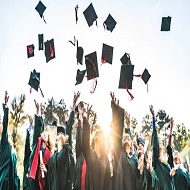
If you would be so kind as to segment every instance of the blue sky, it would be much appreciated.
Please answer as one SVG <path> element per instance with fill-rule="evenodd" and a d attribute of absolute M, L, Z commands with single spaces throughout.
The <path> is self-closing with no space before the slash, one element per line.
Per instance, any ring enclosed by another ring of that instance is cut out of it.
<path fill-rule="evenodd" d="M 99 123 L 106 128 L 111 120 L 110 97 L 110 91 L 114 91 L 117 97 L 120 101 L 120 105 L 130 113 L 133 117 L 137 118 L 140 126 L 144 114 L 149 113 L 148 105 L 153 104 L 156 112 L 161 109 L 166 111 L 169 115 L 174 117 L 175 123 L 183 123 L 190 128 L 189 112 L 190 104 L 190 79 L 189 75 L 190 65 L 189 51 L 190 37 L 190 14 L 189 9 L 190 5 L 190 1 L 186 0 L 156 0 L 158 1 L 146 0 L 127 1 L 119 0 L 115 1 L 109 0 L 80 1 L 46 0 L 42 1 L 47 8 L 44 13 L 47 24 L 45 24 L 36 11 L 35 7 L 39 1 L 35 0 L 20 0 L 14 1 L 9 0 L 1 2 L 0 13 L 0 24 L 1 28 L 0 33 L 0 39 L 1 43 L 0 50 L 1 54 L 0 59 L 0 97 L 3 101 L 4 91 L 8 90 L 10 97 L 10 101 L 13 97 L 18 96 L 22 93 L 26 94 L 26 110 L 30 115 L 35 113 L 33 100 L 35 99 L 39 102 L 43 102 L 52 96 L 57 100 L 64 99 L 68 107 L 71 107 L 74 91 L 81 91 L 81 99 L 93 105 L 93 109 L 98 113 Z M 90 89 L 92 82 L 85 79 L 81 85 L 75 86 L 76 69 L 85 69 L 85 64 L 81 65 L 76 65 L 76 48 L 67 41 L 72 40 L 74 36 L 79 40 L 79 44 L 84 48 L 84 55 L 97 51 L 99 74 L 97 89 L 94 94 L 90 94 Z M 120 59 L 125 52 L 130 53 L 132 64 L 134 64 L 134 74 L 141 74 L 146 67 L 150 71 L 151 77 L 149 83 L 149 92 L 146 91 L 146 87 L 140 79 L 134 78 L 131 92 L 134 96 L 134 100 L 130 101 L 126 90 L 118 89 L 121 62 Z M 46 63 L 43 51 L 38 51 L 38 34 L 43 33 L 45 41 L 53 38 L 54 40 L 56 58 Z M 41 73 L 41 87 L 44 93 L 45 97 L 41 97 L 40 93 L 33 90 L 32 94 L 29 93 L 30 89 L 28 83 L 30 72 L 34 69 Z M 92 3 L 98 16 L 98 28 L 95 24 L 89 28 L 82 12 Z M 101 65 L 101 52 L 103 43 L 107 44 L 114 47 L 113 57 L 113 61 L 112 65 L 108 64 Z M 104 30 L 103 23 L 110 13 L 117 22 L 116 28 L 112 32 Z M 161 18 L 171 16 L 171 32 L 160 32 L 161 22 Z M 26 45 L 35 44 L 35 56 L 28 59 L 27 56 Z M 78 14 L 78 23 L 75 22 L 75 13 L 74 9 L 77 4 L 79 5 Z"/>

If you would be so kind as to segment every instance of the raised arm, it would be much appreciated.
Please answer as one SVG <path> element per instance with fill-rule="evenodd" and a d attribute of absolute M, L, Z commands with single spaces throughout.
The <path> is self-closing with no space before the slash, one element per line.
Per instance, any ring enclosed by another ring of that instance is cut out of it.
<path fill-rule="evenodd" d="M 170 120 L 170 132 L 168 142 L 167 149 L 168 159 L 168 163 L 172 169 L 174 166 L 173 160 L 172 147 L 172 137 L 173 125 L 174 121 L 172 117 Z"/>
<path fill-rule="evenodd" d="M 90 158 L 90 125 L 88 119 L 89 119 L 89 115 L 92 107 L 91 105 L 90 108 L 88 104 L 87 109 L 87 117 L 83 117 L 83 126 L 82 141 L 82 150 L 85 160 L 88 162 Z"/>
<path fill-rule="evenodd" d="M 36 108 L 36 112 L 34 120 L 34 126 L 33 141 L 32 146 L 33 148 L 38 141 L 39 136 L 40 138 L 41 133 L 43 130 L 42 119 L 40 115 L 39 114 L 39 110 L 40 108 L 38 103 L 34 100 Z"/>
<path fill-rule="evenodd" d="M 125 118 L 125 122 L 127 126 L 125 129 L 125 133 L 128 133 L 130 136 L 132 140 L 132 136 L 130 128 L 131 124 L 130 113 L 129 115 L 126 111 L 124 114 Z"/>
<path fill-rule="evenodd" d="M 152 117 L 152 125 L 153 129 L 152 136 L 152 147 L 153 149 L 152 162 L 153 167 L 155 167 L 158 161 L 159 157 L 159 145 L 157 132 L 156 128 L 155 117 L 154 110 L 152 105 L 149 106 Z"/>
<path fill-rule="evenodd" d="M 8 134 L 7 129 L 8 131 L 7 127 L 8 129 L 8 116 L 9 110 L 7 105 L 9 97 L 7 92 L 6 90 L 5 95 L 3 106 L 4 115 L 3 118 L 3 128 L 1 142 L 3 144 L 8 142 Z"/>
<path fill-rule="evenodd" d="M 76 103 L 79 97 L 80 97 L 80 93 L 79 91 L 76 93 L 74 93 L 73 103 L 72 110 L 70 114 L 69 119 L 67 122 L 67 125 L 66 132 L 69 136 L 69 143 L 71 147 L 72 145 L 72 127 L 74 123 L 75 119 L 75 115 L 74 115 L 75 113 Z"/>
<path fill-rule="evenodd" d="M 76 148 L 75 146 L 76 152 L 76 159 L 81 155 L 82 151 L 82 130 L 83 114 L 83 109 L 79 103 L 78 108 L 78 112 L 79 114 L 77 126 L 76 139 Z"/>
<path fill-rule="evenodd" d="M 124 109 L 119 106 L 118 103 L 119 103 L 115 97 L 114 93 L 111 92 L 110 94 L 111 96 L 111 103 L 112 113 L 112 117 L 113 129 L 114 149 L 117 158 L 118 157 L 119 159 L 119 155 L 122 149 L 122 140 L 124 124 Z"/>

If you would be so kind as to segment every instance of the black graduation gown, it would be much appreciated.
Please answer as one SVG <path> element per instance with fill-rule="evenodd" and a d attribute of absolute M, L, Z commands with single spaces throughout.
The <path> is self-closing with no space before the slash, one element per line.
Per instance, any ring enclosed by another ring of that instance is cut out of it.
<path fill-rule="evenodd" d="M 177 190 L 190 190 L 190 179 L 187 171 L 184 171 L 180 168 L 179 167 L 176 171 L 174 177 L 173 175 L 175 188 Z M 169 165 L 170 163 L 171 168 L 175 167 L 174 166 L 173 159 L 172 149 L 168 144 L 167 148 L 168 160 Z"/>
<path fill-rule="evenodd" d="M 109 189 L 110 185 L 110 176 L 111 178 L 110 170 L 110 166 L 109 161 L 106 154 L 105 155 L 101 155 L 98 159 L 97 153 L 96 155 L 95 151 L 90 150 L 90 126 L 86 118 L 84 116 L 83 121 L 83 126 L 82 145 L 82 149 L 84 157 L 86 161 L 87 166 L 86 181 L 86 190 L 105 190 Z"/>
<path fill-rule="evenodd" d="M 8 134 L 7 130 L 8 126 L 8 117 L 9 109 L 7 108 L 3 105 L 4 116 L 3 119 L 3 128 L 2 137 L 0 143 L 0 189 L 5 190 L 19 190 L 20 188 L 20 180 L 17 174 L 16 164 L 17 162 L 17 158 L 15 154 L 11 152 L 11 148 L 9 143 L 8 140 Z"/>
<path fill-rule="evenodd" d="M 160 161 L 159 156 L 159 145 L 157 132 L 155 126 L 155 118 L 153 118 L 153 124 L 152 141 L 153 155 L 152 160 L 152 164 L 155 171 L 155 173 L 159 181 L 160 188 L 163 190 L 175 190 L 174 184 L 174 180 L 173 179 L 170 175 L 170 172 L 171 168 L 169 164 L 165 164 Z"/>
<path fill-rule="evenodd" d="M 75 177 L 74 190 L 80 190 L 81 188 L 81 182 L 82 166 L 84 161 L 84 157 L 82 151 L 82 129 L 81 127 L 77 127 L 76 140 L 76 148 L 75 146 L 76 154 L 76 170 Z"/>
<path fill-rule="evenodd" d="M 69 144 L 65 144 L 63 148 L 60 152 L 55 152 L 53 156 L 51 157 L 50 162 L 48 168 L 48 178 L 49 184 L 48 182 L 49 188 L 49 190 L 72 190 L 74 181 L 75 165 L 74 158 Z"/>
<path fill-rule="evenodd" d="M 36 149 L 38 141 L 38 138 L 42 135 L 40 134 L 44 131 L 44 127 L 43 118 L 40 116 L 35 115 L 35 117 L 34 122 L 35 120 L 34 126 L 33 141 L 32 145 L 32 149 L 29 160 L 28 174 L 30 174 L 30 171 L 32 164 Z M 39 172 L 39 166 L 36 173 L 36 175 L 35 180 L 29 179 L 30 189 L 33 190 L 40 190 L 39 184 L 38 181 L 37 173 Z M 46 185 L 45 190 L 47 190 L 48 189 L 47 184 L 47 179 L 46 181 Z M 44 155 L 44 151 L 42 147 L 41 146 L 42 154 L 43 155 Z M 37 162 L 40 163 L 40 161 Z M 47 177 L 46 174 L 45 177 Z M 46 166 L 47 168 L 47 165 Z"/>
<path fill-rule="evenodd" d="M 24 153 L 25 151 L 24 156 L 24 167 L 23 182 L 23 190 L 30 190 L 29 183 L 28 172 L 29 164 L 29 160 L 31 152 L 30 145 L 30 134 L 28 129 L 27 128 L 26 135 L 25 149 Z"/>
<path fill-rule="evenodd" d="M 139 190 L 143 189 L 146 185 L 146 179 L 144 173 L 140 175 L 140 171 L 138 169 L 138 159 L 136 155 L 128 155 L 122 148 L 122 140 L 124 125 L 124 109 L 117 105 L 112 101 L 111 100 L 112 116 L 113 124 L 114 144 L 114 152 L 115 150 L 114 157 L 114 163 L 113 184 L 113 190 L 117 189 L 122 190 Z M 127 134 L 128 132 L 130 136 L 130 130 L 127 129 Z"/>

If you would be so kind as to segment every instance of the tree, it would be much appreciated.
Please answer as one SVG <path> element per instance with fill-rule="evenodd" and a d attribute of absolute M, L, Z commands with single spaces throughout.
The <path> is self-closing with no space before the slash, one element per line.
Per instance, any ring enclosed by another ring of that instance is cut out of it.
<path fill-rule="evenodd" d="M 47 102 L 45 102 L 45 108 L 44 115 L 45 113 L 45 118 L 44 122 L 45 126 L 49 125 L 53 121 L 52 114 L 52 112 L 58 113 L 56 114 L 58 115 L 60 120 L 60 124 L 63 124 L 65 122 L 64 119 L 64 113 L 68 111 L 66 108 L 66 105 L 63 99 L 62 99 L 58 102 L 55 101 L 53 97 L 50 100 L 49 98 Z"/>
<path fill-rule="evenodd" d="M 148 114 L 147 113 L 143 119 L 142 124 L 142 131 L 141 132 L 146 136 L 151 136 L 152 134 L 152 119 L 150 115 Z"/>
<path fill-rule="evenodd" d="M 12 101 L 11 104 L 10 117 L 10 126 L 11 124 L 13 128 L 12 131 L 13 145 L 17 152 L 18 152 L 19 147 L 17 146 L 21 144 L 21 136 L 18 132 L 18 129 L 24 124 L 27 117 L 24 111 L 24 107 L 25 99 L 26 99 L 25 94 L 21 94 L 20 98 L 15 97 Z"/>

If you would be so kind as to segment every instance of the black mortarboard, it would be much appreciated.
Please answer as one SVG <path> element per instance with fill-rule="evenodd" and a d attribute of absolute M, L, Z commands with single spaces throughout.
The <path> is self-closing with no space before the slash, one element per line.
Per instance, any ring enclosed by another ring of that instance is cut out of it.
<path fill-rule="evenodd" d="M 37 92 L 40 84 L 40 74 L 41 73 L 37 72 L 36 71 L 34 68 L 33 72 L 30 73 L 30 76 L 28 84 L 34 89 L 35 89 Z"/>
<path fill-rule="evenodd" d="M 28 45 L 27 48 L 27 57 L 29 58 L 34 56 L 34 48 L 35 48 L 33 44 L 32 45 Z"/>
<path fill-rule="evenodd" d="M 54 39 L 50 39 L 52 40 L 47 41 L 43 44 L 45 44 L 45 50 L 46 62 L 48 62 L 54 58 L 55 58 L 55 52 L 54 43 Z"/>
<path fill-rule="evenodd" d="M 40 73 L 38 72 L 36 72 L 35 68 L 30 74 L 29 82 L 28 83 L 31 87 L 32 90 L 32 88 L 35 89 L 37 91 L 38 91 L 38 87 L 39 88 L 43 97 L 44 97 L 43 93 L 40 87 Z M 30 91 L 31 93 L 31 89 Z"/>
<path fill-rule="evenodd" d="M 139 147 L 139 144 L 142 144 L 144 147 L 145 144 L 145 140 L 141 137 L 137 137 L 137 143 Z"/>
<path fill-rule="evenodd" d="M 169 16 L 167 17 L 162 17 L 161 30 L 162 31 L 170 31 L 171 19 L 171 17 Z"/>
<path fill-rule="evenodd" d="M 120 60 L 122 64 L 132 65 L 130 58 L 130 55 L 127 53 L 125 53 Z"/>
<path fill-rule="evenodd" d="M 57 135 L 61 134 L 59 133 L 65 134 L 66 132 L 65 128 L 61 126 L 57 126 Z"/>
<path fill-rule="evenodd" d="M 124 64 L 125 65 L 121 65 L 120 75 L 119 86 L 120 89 L 132 89 L 133 73 L 134 69 L 134 65 L 130 65 Z"/>
<path fill-rule="evenodd" d="M 142 77 L 142 79 L 146 85 L 151 76 L 146 68 L 145 69 L 143 72 Z"/>
<path fill-rule="evenodd" d="M 83 13 L 85 18 L 87 22 L 89 27 L 93 25 L 93 22 L 97 20 L 97 18 L 98 18 L 94 8 L 92 4 L 92 2 L 86 9 Z M 97 21 L 96 24 L 97 26 Z"/>
<path fill-rule="evenodd" d="M 82 66 L 83 62 L 83 57 L 84 51 L 82 47 L 78 46 L 78 40 L 77 43 L 77 52 L 76 56 L 77 60 L 77 63 L 80 63 Z"/>
<path fill-rule="evenodd" d="M 106 26 L 107 30 L 111 31 L 112 32 L 115 27 L 117 23 L 111 15 L 109 14 L 107 18 L 104 22 L 104 23 Z"/>
<path fill-rule="evenodd" d="M 36 10 L 39 14 L 41 18 L 43 18 L 43 14 L 46 8 L 46 7 L 40 0 L 35 8 Z"/>
<path fill-rule="evenodd" d="M 85 56 L 85 60 L 87 75 L 87 80 L 89 80 L 99 77 L 98 65 L 97 60 L 97 55 L 96 51 L 94 52 L 89 54 Z"/>
<path fill-rule="evenodd" d="M 75 85 L 81 84 L 83 80 L 84 76 L 86 72 L 86 70 L 82 70 L 81 72 L 78 68 L 76 78 L 76 84 Z"/>
<path fill-rule="evenodd" d="M 102 55 L 101 59 L 102 63 L 108 63 L 112 64 L 113 54 L 113 47 L 103 43 L 102 51 Z"/>
<path fill-rule="evenodd" d="M 38 34 L 38 38 L 39 46 L 39 50 L 43 50 L 44 40 L 43 34 Z"/>

